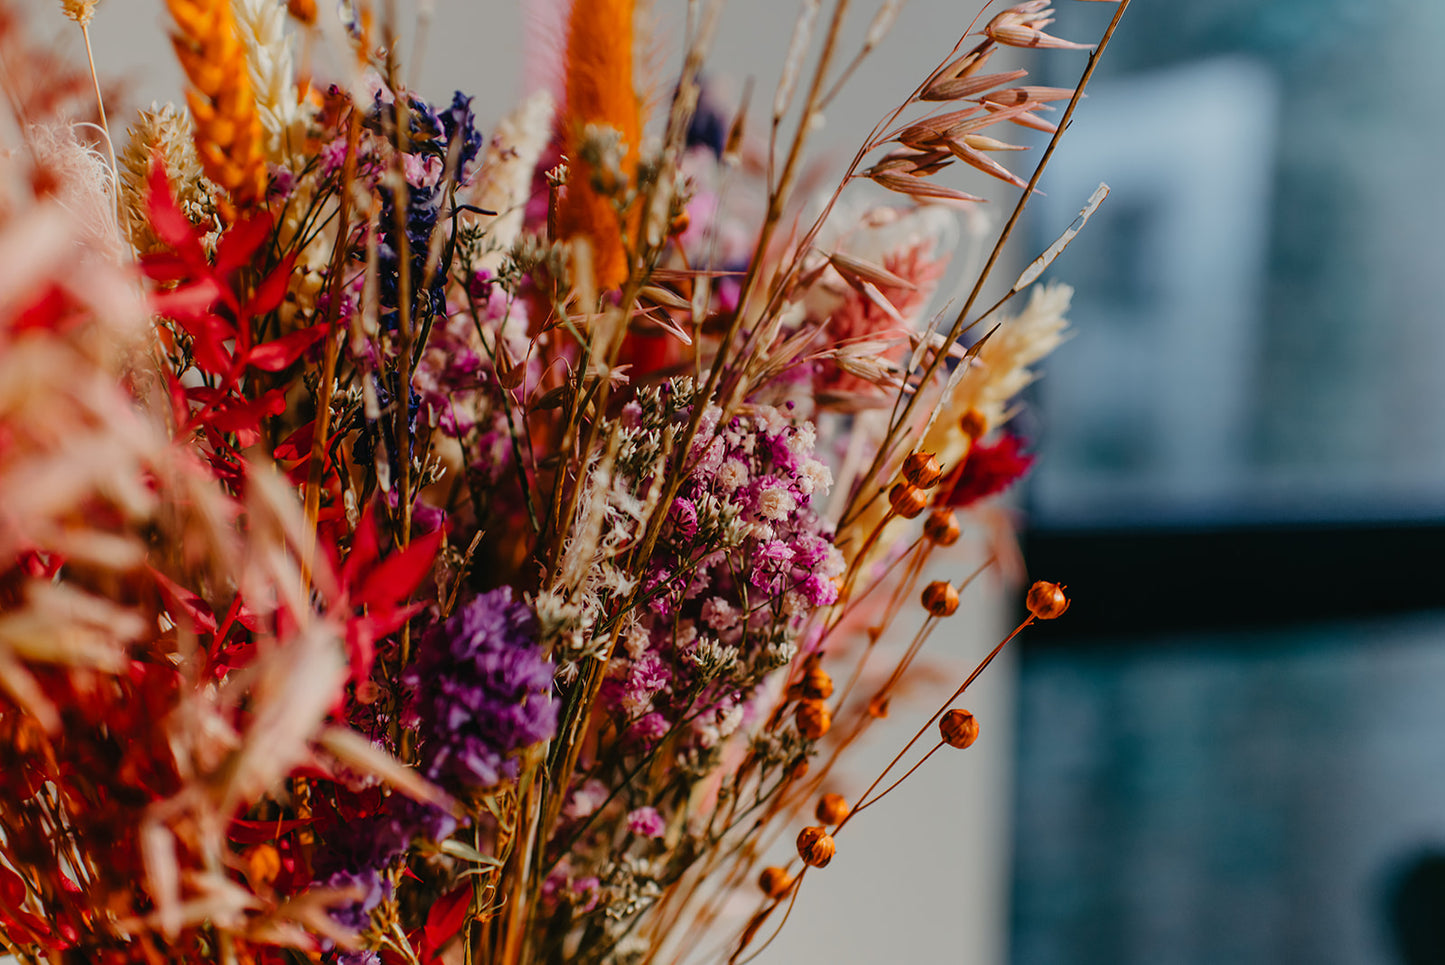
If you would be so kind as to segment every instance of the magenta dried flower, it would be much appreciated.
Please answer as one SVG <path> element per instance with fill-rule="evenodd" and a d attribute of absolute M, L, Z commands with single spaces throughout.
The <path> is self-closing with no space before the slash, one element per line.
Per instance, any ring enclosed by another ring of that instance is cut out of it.
<path fill-rule="evenodd" d="M 649 805 L 632 810 L 627 817 L 627 826 L 632 833 L 640 837 L 655 838 L 661 837 L 665 830 L 665 822 L 657 810 Z"/>

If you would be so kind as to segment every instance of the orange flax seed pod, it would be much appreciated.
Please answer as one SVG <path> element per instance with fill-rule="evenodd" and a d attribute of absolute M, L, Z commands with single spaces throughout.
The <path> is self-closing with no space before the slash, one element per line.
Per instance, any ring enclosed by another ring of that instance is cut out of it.
<path fill-rule="evenodd" d="M 557 233 L 562 240 L 582 239 L 589 244 L 596 288 L 600 291 L 615 289 L 627 278 L 628 268 L 622 235 L 623 228 L 612 197 L 598 192 L 593 184 L 595 171 L 581 156 L 588 126 L 613 128 L 623 141 L 622 172 L 630 177 L 636 173 L 641 124 L 639 104 L 633 85 L 633 0 L 574 0 L 568 19 L 564 83 L 565 105 L 560 118 L 560 131 L 570 170 L 566 191 L 558 204 Z"/>
<path fill-rule="evenodd" d="M 245 58 L 230 0 L 166 0 L 177 28 L 170 36 L 179 61 L 191 85 L 185 96 L 195 121 L 195 144 L 205 174 L 229 193 L 231 202 L 238 208 L 250 208 L 263 197 L 266 184 L 261 128 Z"/>

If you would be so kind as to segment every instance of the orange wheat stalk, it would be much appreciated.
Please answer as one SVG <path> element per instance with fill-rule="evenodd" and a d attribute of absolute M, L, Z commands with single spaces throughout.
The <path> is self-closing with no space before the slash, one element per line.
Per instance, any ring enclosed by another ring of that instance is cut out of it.
<path fill-rule="evenodd" d="M 640 109 L 633 85 L 633 0 L 574 0 L 568 20 L 565 67 L 565 106 L 561 120 L 561 132 L 570 168 L 567 190 L 557 209 L 557 234 L 564 239 L 584 238 L 591 246 L 595 282 L 600 291 L 619 287 L 629 274 L 622 235 L 622 225 L 611 197 L 601 195 L 592 187 L 592 167 L 582 160 L 580 149 L 588 124 L 617 129 L 625 146 L 623 172 L 635 175 L 641 129 Z"/>
<path fill-rule="evenodd" d="M 230 0 L 166 0 L 177 29 L 172 35 L 173 46 L 192 87 L 185 94 L 195 122 L 195 143 L 206 176 L 226 190 L 234 204 L 243 208 L 253 205 L 263 196 L 266 185 L 265 165 L 261 149 L 262 131 Z"/>

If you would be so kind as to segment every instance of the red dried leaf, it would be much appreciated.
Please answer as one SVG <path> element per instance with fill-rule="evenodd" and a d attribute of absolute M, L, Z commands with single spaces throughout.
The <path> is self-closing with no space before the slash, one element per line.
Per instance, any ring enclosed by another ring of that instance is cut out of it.
<path fill-rule="evenodd" d="M 249 845 L 276 841 L 284 835 L 298 828 L 311 826 L 312 821 L 299 819 L 272 821 L 258 821 L 242 819 L 234 819 L 227 832 L 227 838 L 235 844 Z"/>
<path fill-rule="evenodd" d="M 278 415 L 285 410 L 285 388 L 276 388 L 252 400 L 240 399 L 219 407 L 204 421 L 218 431 L 249 435 L 258 434 L 261 419 Z M 242 442 L 242 448 L 254 441 L 253 437 L 250 442 Z"/>
<path fill-rule="evenodd" d="M 273 458 L 277 461 L 283 463 L 289 463 L 309 458 L 315 437 L 316 420 L 313 419 L 293 432 L 273 450 Z"/>
<path fill-rule="evenodd" d="M 147 211 L 150 225 L 160 239 L 192 266 L 205 266 L 205 257 L 197 230 L 176 204 L 171 192 L 163 163 L 158 153 L 153 153 L 148 176 Z"/>
<path fill-rule="evenodd" d="M 432 904 L 423 930 L 421 956 L 423 963 L 437 962 L 440 949 L 457 934 L 465 924 L 473 892 L 471 883 L 464 883 Z"/>
<path fill-rule="evenodd" d="M 265 371 L 278 372 L 288 368 L 312 345 L 325 334 L 327 324 L 323 322 L 291 333 L 274 340 L 254 346 L 247 355 L 247 364 Z"/>
<path fill-rule="evenodd" d="M 287 290 L 295 259 L 294 253 L 283 260 L 257 287 L 255 291 L 242 309 L 242 314 L 247 317 L 255 317 L 266 314 L 276 309 L 284 298 Z"/>
<path fill-rule="evenodd" d="M 256 252 L 270 235 L 273 224 L 270 213 L 262 211 L 232 225 L 221 237 L 217 243 L 214 270 L 221 275 L 226 275 L 235 269 L 252 261 Z"/>
<path fill-rule="evenodd" d="M 954 507 L 966 507 L 982 499 L 1003 491 L 1027 473 L 1034 460 L 1034 455 L 1022 453 L 1023 440 L 1014 434 L 1003 433 L 997 442 L 991 445 L 975 442 L 959 471 L 943 505 Z"/>
<path fill-rule="evenodd" d="M 217 629 L 217 622 L 209 607 L 198 595 L 176 583 L 154 567 L 147 566 L 172 616 L 182 613 L 188 617 L 194 631 L 214 634 Z"/>
<path fill-rule="evenodd" d="M 366 575 L 359 588 L 352 596 L 352 604 L 380 609 L 393 607 L 408 597 L 430 570 L 444 534 L 444 528 L 414 539 L 406 548 L 386 558 Z"/>
<path fill-rule="evenodd" d="M 376 524 L 374 503 L 368 503 L 363 510 L 362 516 L 353 536 L 351 549 L 341 570 L 342 581 L 347 584 L 355 583 L 363 571 L 369 568 L 379 554 L 379 536 Z"/>
<path fill-rule="evenodd" d="M 196 281 L 153 296 L 151 300 L 152 311 L 159 315 L 177 320 L 184 324 L 187 320 L 213 317 L 211 313 L 224 296 L 224 289 L 212 277 L 204 277 Z"/>

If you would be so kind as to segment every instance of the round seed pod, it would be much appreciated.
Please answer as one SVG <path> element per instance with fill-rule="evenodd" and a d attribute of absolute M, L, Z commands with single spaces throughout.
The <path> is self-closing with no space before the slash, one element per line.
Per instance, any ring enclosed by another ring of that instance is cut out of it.
<path fill-rule="evenodd" d="M 913 452 L 905 459 L 902 469 L 903 476 L 908 482 L 921 489 L 929 489 L 937 484 L 942 475 L 942 468 L 933 454 L 921 452 Z"/>
<path fill-rule="evenodd" d="M 805 698 L 816 700 L 823 700 L 828 698 L 834 693 L 834 684 L 829 674 L 817 667 L 813 667 L 806 672 L 801 683 L 800 691 Z"/>
<path fill-rule="evenodd" d="M 848 804 L 843 796 L 835 793 L 827 793 L 820 798 L 815 810 L 815 817 L 825 825 L 837 825 L 846 817 L 849 812 Z"/>
<path fill-rule="evenodd" d="M 979 734 L 979 726 L 973 714 L 966 710 L 956 708 L 948 711 L 938 722 L 942 739 L 952 747 L 963 749 L 973 745 Z"/>
<path fill-rule="evenodd" d="M 834 840 L 823 827 L 811 826 L 803 829 L 799 834 L 797 840 L 797 848 L 800 858 L 809 866 L 821 868 L 828 865 L 834 856 L 836 850 Z"/>
<path fill-rule="evenodd" d="M 1034 617 L 1041 620 L 1050 620 L 1059 617 L 1068 609 L 1070 602 L 1060 585 L 1044 581 L 1037 581 L 1031 586 L 1026 598 L 1026 607 Z"/>
<path fill-rule="evenodd" d="M 784 868 L 776 866 L 768 866 L 761 872 L 758 882 L 760 889 L 770 898 L 776 899 L 785 895 L 792 886 L 794 880 Z"/>
<path fill-rule="evenodd" d="M 867 712 L 869 716 L 879 720 L 888 716 L 889 704 L 889 698 L 883 694 L 877 694 L 869 702 L 867 706 Z"/>
<path fill-rule="evenodd" d="M 987 419 L 979 410 L 971 408 L 960 419 L 960 430 L 971 439 L 976 439 L 982 436 L 988 429 Z"/>
<path fill-rule="evenodd" d="M 799 704 L 794 716 L 799 734 L 809 740 L 817 740 L 824 736 L 831 727 L 831 714 L 826 704 L 821 700 L 804 700 Z"/>
<path fill-rule="evenodd" d="M 282 869 L 282 862 L 278 850 L 271 844 L 261 843 L 244 853 L 247 877 L 253 887 L 268 887 L 276 880 Z"/>
<path fill-rule="evenodd" d="M 899 482 L 893 486 L 889 493 L 889 502 L 894 512 L 899 516 L 909 519 L 917 517 L 927 505 L 927 495 L 923 490 L 907 482 Z"/>
<path fill-rule="evenodd" d="M 924 607 L 930 614 L 936 617 L 946 617 L 952 615 L 957 609 L 959 605 L 959 597 L 956 589 L 948 581 L 933 581 L 925 588 L 921 596 L 921 600 Z"/>
<path fill-rule="evenodd" d="M 787 775 L 788 780 L 793 781 L 799 780 L 806 776 L 810 767 L 809 761 L 803 756 L 799 756 L 790 766 Z"/>
<path fill-rule="evenodd" d="M 317 5 L 315 0 L 288 0 L 287 6 L 289 14 L 300 23 L 306 26 L 313 26 L 317 17 Z"/>
<path fill-rule="evenodd" d="M 924 525 L 924 533 L 927 539 L 937 545 L 944 546 L 950 546 L 957 542 L 961 535 L 961 527 L 954 512 L 944 509 L 935 509 L 927 518 Z"/>

